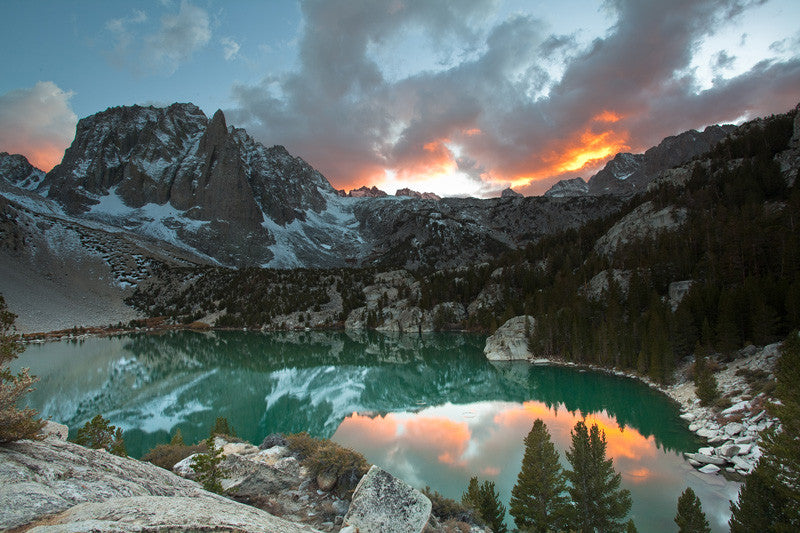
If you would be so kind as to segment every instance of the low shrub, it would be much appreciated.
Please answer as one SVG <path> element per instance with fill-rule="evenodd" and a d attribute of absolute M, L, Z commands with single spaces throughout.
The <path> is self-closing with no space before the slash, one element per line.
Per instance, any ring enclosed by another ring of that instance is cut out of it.
<path fill-rule="evenodd" d="M 441 522 L 452 521 L 463 522 L 473 524 L 479 524 L 472 511 L 454 499 L 448 498 L 426 486 L 421 492 L 430 499 L 432 506 L 431 513 Z"/>
<path fill-rule="evenodd" d="M 161 444 L 152 449 L 143 456 L 142 460 L 171 471 L 175 464 L 196 453 L 207 453 L 207 448 L 204 442 L 196 445 L 174 444 Z"/>
<path fill-rule="evenodd" d="M 306 432 L 302 432 L 300 433 L 285 435 L 288 447 L 299 461 L 303 461 L 315 453 L 323 441 L 313 438 Z"/>
<path fill-rule="evenodd" d="M 326 439 L 316 439 L 304 432 L 286 436 L 287 446 L 308 470 L 313 477 L 324 474 L 336 477 L 336 488 L 341 493 L 347 493 L 353 490 L 361 478 L 368 470 L 370 465 L 361 454 Z"/>
<path fill-rule="evenodd" d="M 752 395 L 755 396 L 763 392 L 768 395 L 772 395 L 774 392 L 776 380 L 769 378 L 769 373 L 761 369 L 753 369 L 741 368 L 736 371 L 736 375 L 743 377 L 748 384 Z"/>

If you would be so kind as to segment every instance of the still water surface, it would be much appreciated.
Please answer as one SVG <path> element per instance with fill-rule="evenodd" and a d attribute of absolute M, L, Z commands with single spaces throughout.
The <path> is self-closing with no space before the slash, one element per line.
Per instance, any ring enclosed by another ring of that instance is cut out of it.
<path fill-rule="evenodd" d="M 123 430 L 128 452 L 137 458 L 180 428 L 187 443 L 205 439 L 217 416 L 225 416 L 240 437 L 257 444 L 269 433 L 306 431 L 356 449 L 369 460 L 420 488 L 426 485 L 458 500 L 471 475 L 494 481 L 506 506 L 521 463 L 524 437 L 538 417 L 546 423 L 565 466 L 564 452 L 570 445 L 570 431 L 578 419 L 597 424 L 606 432 L 609 454 L 633 497 L 632 515 L 640 531 L 673 531 L 677 498 L 687 485 L 698 494 L 714 531 L 726 531 L 730 498 L 735 498 L 739 485 L 696 473 L 682 458 L 681 451 L 696 451 L 698 444 L 670 400 L 635 380 L 569 368 L 518 363 L 489 363 L 483 356 L 484 337 L 456 334 L 385 336 L 378 334 L 317 333 L 171 332 L 30 345 L 14 366 L 28 366 L 41 379 L 28 402 L 46 416 L 75 430 L 99 412 Z"/>

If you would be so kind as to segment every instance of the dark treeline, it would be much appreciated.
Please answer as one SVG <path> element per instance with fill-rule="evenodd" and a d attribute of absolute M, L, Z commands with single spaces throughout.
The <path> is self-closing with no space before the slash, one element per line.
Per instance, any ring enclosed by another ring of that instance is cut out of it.
<path fill-rule="evenodd" d="M 332 319 L 329 325 L 334 326 L 344 320 L 351 310 L 364 305 L 363 287 L 371 282 L 374 272 L 370 269 L 300 269 L 286 270 L 251 268 L 237 270 L 219 267 L 198 267 L 170 268 L 164 267 L 156 272 L 157 283 L 142 284 L 126 302 L 152 317 L 167 317 L 185 324 L 214 313 L 219 315 L 213 325 L 225 328 L 260 327 L 271 322 L 275 317 L 297 312 L 318 311 L 332 299 L 328 290 L 333 289 L 342 296 L 342 311 Z"/>

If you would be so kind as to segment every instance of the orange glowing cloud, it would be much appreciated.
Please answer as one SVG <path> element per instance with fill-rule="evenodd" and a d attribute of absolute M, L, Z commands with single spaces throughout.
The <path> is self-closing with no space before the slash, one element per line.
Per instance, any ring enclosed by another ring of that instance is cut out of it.
<path fill-rule="evenodd" d="M 370 417 L 354 413 L 342 421 L 337 431 L 337 436 L 347 442 L 356 442 L 362 438 L 367 438 L 371 446 L 384 446 L 397 439 L 399 424 L 394 415 L 390 413 L 385 416 Z"/>
<path fill-rule="evenodd" d="M 453 173 L 457 168 L 454 154 L 447 145 L 450 141 L 447 137 L 426 142 L 422 147 L 422 151 L 411 157 L 406 158 L 401 168 L 397 169 L 398 176 L 417 179 L 432 178 L 439 175 Z"/>
<path fill-rule="evenodd" d="M 21 153 L 25 155 L 30 163 L 35 167 L 47 172 L 62 161 L 64 153 L 64 147 L 56 146 L 18 146 L 11 149 L 15 152 Z"/>
<path fill-rule="evenodd" d="M 471 438 L 471 432 L 466 422 L 458 422 L 442 417 L 426 417 L 422 416 L 408 420 L 405 425 L 405 439 L 416 448 L 426 449 L 430 452 L 435 454 L 439 462 L 450 465 L 460 464 Z"/>
<path fill-rule="evenodd" d="M 429 138 L 406 147 L 401 155 L 387 159 L 385 166 L 375 165 L 368 169 L 351 168 L 349 172 L 350 178 L 346 181 L 338 181 L 336 186 L 351 189 L 364 185 L 381 187 L 392 194 L 392 187 L 399 188 L 405 186 L 422 190 L 427 182 L 449 183 L 470 186 L 470 182 L 452 178 L 460 174 L 458 159 L 463 156 L 475 159 L 482 171 L 482 179 L 499 187 L 511 186 L 517 189 L 529 188 L 533 182 L 564 176 L 579 172 L 593 173 L 618 152 L 630 150 L 628 143 L 629 134 L 623 123 L 626 115 L 611 109 L 601 109 L 587 117 L 583 124 L 566 136 L 554 138 L 523 158 L 516 161 L 512 158 L 491 163 L 492 152 L 482 145 L 488 140 L 484 137 L 484 131 L 477 127 L 466 127 L 452 131 L 450 135 L 436 138 Z M 471 191 L 452 190 L 456 193 L 470 193 Z"/>
<path fill-rule="evenodd" d="M 564 138 L 553 140 L 544 147 L 516 166 L 510 174 L 500 169 L 490 169 L 487 173 L 494 181 L 510 183 L 513 188 L 524 188 L 530 186 L 534 181 L 557 177 L 581 171 L 591 173 L 597 171 L 602 164 L 619 152 L 630 150 L 628 143 L 629 134 L 627 130 L 619 124 L 625 117 L 621 114 L 610 110 L 602 110 L 586 121 L 583 127 Z"/>
<path fill-rule="evenodd" d="M 551 174 L 559 174 L 576 171 L 605 159 L 621 151 L 629 148 L 626 143 L 627 134 L 621 133 L 612 130 L 596 133 L 588 128 L 580 134 L 579 138 L 568 146 L 564 147 L 557 153 L 552 153 L 544 159 L 551 164 L 550 169 Z"/>
<path fill-rule="evenodd" d="M 13 90 L 0 96 L 0 149 L 12 153 L 19 153 L 27 157 L 31 164 L 45 171 L 51 170 L 62 158 L 74 135 L 77 118 L 70 106 L 71 92 L 61 90 L 54 82 L 39 82 L 32 87 Z"/>
<path fill-rule="evenodd" d="M 600 113 L 594 116 L 592 120 L 596 122 L 600 122 L 613 123 L 617 122 L 623 118 L 623 116 L 612 111 L 605 110 Z"/>
<path fill-rule="evenodd" d="M 579 420 L 583 420 L 588 428 L 595 424 L 605 433 L 607 444 L 607 455 L 615 459 L 639 459 L 643 457 L 655 457 L 657 448 L 653 437 L 647 438 L 632 428 L 621 428 L 614 419 L 604 413 L 598 413 L 583 417 L 576 413 L 571 413 L 562 408 L 554 410 L 539 402 L 525 402 L 522 406 L 508 409 L 498 413 L 494 416 L 494 422 L 500 426 L 523 428 L 527 432 L 537 418 L 543 420 L 547 426 L 552 438 L 568 445 L 571 439 L 571 432 L 574 426 Z"/>
<path fill-rule="evenodd" d="M 631 428 L 622 428 L 612 419 L 604 414 L 595 414 L 586 417 L 585 422 L 588 428 L 597 423 L 599 429 L 605 433 L 607 442 L 607 454 L 615 459 L 626 458 L 639 460 L 643 457 L 656 457 L 656 444 L 653 436 L 646 438 L 637 431 Z"/>

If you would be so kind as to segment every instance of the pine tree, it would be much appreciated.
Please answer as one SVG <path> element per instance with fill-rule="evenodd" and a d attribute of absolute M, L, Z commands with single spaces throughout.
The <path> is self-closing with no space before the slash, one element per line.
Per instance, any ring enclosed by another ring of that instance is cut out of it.
<path fill-rule="evenodd" d="M 480 485 L 477 476 L 471 476 L 467 489 L 462 495 L 461 502 L 464 506 L 474 510 L 477 509 L 480 498 Z"/>
<path fill-rule="evenodd" d="M 225 417 L 216 417 L 215 424 L 210 433 L 211 436 L 219 435 L 223 435 L 232 437 L 236 437 L 236 433 L 230 425 L 228 421 Z"/>
<path fill-rule="evenodd" d="M 124 457 L 127 456 L 121 428 L 112 425 L 102 415 L 98 414 L 90 421 L 77 431 L 75 443 L 87 447 L 95 449 L 104 449 L 113 454 Z"/>
<path fill-rule="evenodd" d="M 574 504 L 572 527 L 584 532 L 603 531 L 622 531 L 626 526 L 623 520 L 631 508 L 631 496 L 629 490 L 620 488 L 621 475 L 615 472 L 612 458 L 606 459 L 606 450 L 607 444 L 605 435 L 594 423 L 589 431 L 584 422 L 579 420 L 572 431 L 572 445 L 566 456 L 572 468 L 565 473 L 570 485 L 569 492 Z"/>
<path fill-rule="evenodd" d="M 706 517 L 702 510 L 701 502 L 690 487 L 687 487 L 678 499 L 677 508 L 677 513 L 674 519 L 679 528 L 679 533 L 711 533 L 710 526 Z"/>
<path fill-rule="evenodd" d="M 781 347 L 781 356 L 777 364 L 776 377 L 777 381 L 776 394 L 781 403 L 772 406 L 772 411 L 780 420 L 782 430 L 768 432 L 765 436 L 763 444 L 763 462 L 768 469 L 775 474 L 777 489 L 787 500 L 786 513 L 794 529 L 800 530 L 800 388 L 798 388 L 798 376 L 800 376 L 800 333 L 793 331 Z"/>
<path fill-rule="evenodd" d="M 21 397 L 32 390 L 31 385 L 36 382 L 36 377 L 30 376 L 28 368 L 22 369 L 18 374 L 14 375 L 7 366 L 12 360 L 16 359 L 23 349 L 16 341 L 12 335 L 16 316 L 7 309 L 4 298 L 0 294 L 0 442 L 7 442 L 22 439 L 36 438 L 39 431 L 45 423 L 36 417 L 37 412 L 31 408 L 19 409 L 17 404 Z"/>
<path fill-rule="evenodd" d="M 183 440 L 182 432 L 180 428 L 177 428 L 175 433 L 172 438 L 170 442 L 170 445 L 177 446 L 181 446 L 185 445 L 184 438 Z"/>
<path fill-rule="evenodd" d="M 499 499 L 499 495 L 496 491 L 494 482 L 486 480 L 481 485 L 480 489 L 478 513 L 481 519 L 491 528 L 494 533 L 506 533 L 507 529 L 504 523 L 506 509 Z"/>
<path fill-rule="evenodd" d="M 697 395 L 700 400 L 701 405 L 706 406 L 712 404 L 719 396 L 716 378 L 711 370 L 708 366 L 706 357 L 702 354 L 702 349 L 698 346 L 696 349 L 696 359 L 694 367 L 693 376 Z"/>
<path fill-rule="evenodd" d="M 772 430 L 764 436 L 762 448 L 763 454 L 755 469 L 746 479 L 740 490 L 738 502 L 731 505 L 732 515 L 729 523 L 732 532 L 742 532 L 757 528 L 763 531 L 800 531 L 800 445 L 800 391 L 797 386 L 797 377 L 800 373 L 800 339 L 796 330 L 784 342 L 776 373 L 777 382 L 776 395 L 781 403 L 771 409 L 781 422 L 781 432 Z"/>
<path fill-rule="evenodd" d="M 207 449 L 206 453 L 196 454 L 192 462 L 192 468 L 196 473 L 198 482 L 202 485 L 205 490 L 221 494 L 224 492 L 221 484 L 221 480 L 224 476 L 226 472 L 220 465 L 224 458 L 221 448 L 216 447 L 214 436 L 212 435 L 205 441 Z"/>
<path fill-rule="evenodd" d="M 787 501 L 776 489 L 765 468 L 761 459 L 753 472 L 747 476 L 745 482 L 740 489 L 737 503 L 731 503 L 730 509 L 732 513 L 729 523 L 731 533 L 750 533 L 754 531 L 772 532 L 783 531 L 790 531 L 790 529 L 779 529 L 778 525 L 787 523 L 784 511 Z"/>
<path fill-rule="evenodd" d="M 512 490 L 509 510 L 518 528 L 538 531 L 559 530 L 565 527 L 569 508 L 566 483 L 557 452 L 551 440 L 546 426 L 541 419 L 537 419 L 529 433 L 524 440 L 525 448 L 521 470 L 518 475 L 516 483 Z"/>

